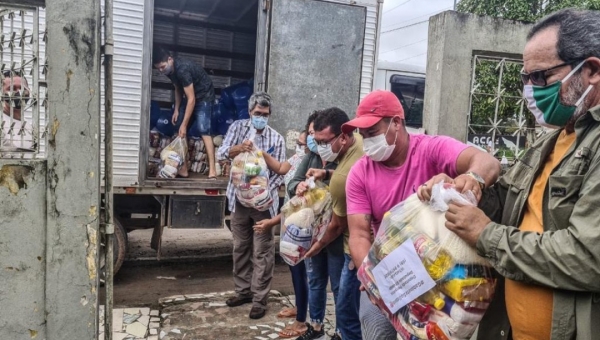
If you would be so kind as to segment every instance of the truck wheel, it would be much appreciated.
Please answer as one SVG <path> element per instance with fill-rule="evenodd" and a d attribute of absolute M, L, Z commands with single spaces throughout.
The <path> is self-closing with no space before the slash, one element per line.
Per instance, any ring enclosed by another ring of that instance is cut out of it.
<path fill-rule="evenodd" d="M 114 218 L 114 220 L 113 257 L 114 264 L 113 269 L 114 275 L 116 275 L 122 265 L 124 261 L 127 250 L 128 241 L 126 232 L 124 228 L 117 218 Z M 105 245 L 103 241 L 100 250 L 100 278 L 103 283 L 105 279 Z"/>
<path fill-rule="evenodd" d="M 113 248 L 114 260 L 114 274 L 116 275 L 123 263 L 126 255 L 128 243 L 128 239 L 127 234 L 125 229 L 117 218 L 114 218 L 114 244 Z"/>

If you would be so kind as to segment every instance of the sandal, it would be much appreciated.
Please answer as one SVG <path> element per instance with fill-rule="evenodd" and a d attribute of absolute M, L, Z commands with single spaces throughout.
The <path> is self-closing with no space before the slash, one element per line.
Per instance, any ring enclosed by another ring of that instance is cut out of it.
<path fill-rule="evenodd" d="M 278 333 L 280 339 L 281 338 L 291 338 L 298 337 L 305 333 L 306 332 L 306 328 L 305 330 L 297 330 L 290 327 L 292 326 L 289 326 L 285 328 Z"/>
<path fill-rule="evenodd" d="M 292 318 L 296 316 L 297 314 L 296 308 L 285 308 L 281 310 L 277 315 L 278 318 Z"/>

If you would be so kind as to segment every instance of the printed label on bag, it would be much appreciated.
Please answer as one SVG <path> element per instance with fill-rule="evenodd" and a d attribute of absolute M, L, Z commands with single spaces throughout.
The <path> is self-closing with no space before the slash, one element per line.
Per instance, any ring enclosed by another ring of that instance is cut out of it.
<path fill-rule="evenodd" d="M 401 245 L 382 260 L 373 268 L 372 272 L 383 301 L 392 313 L 395 313 L 406 305 L 434 287 L 435 283 L 428 274 L 421 260 L 417 254 L 414 246 L 412 240 L 409 239 Z"/>

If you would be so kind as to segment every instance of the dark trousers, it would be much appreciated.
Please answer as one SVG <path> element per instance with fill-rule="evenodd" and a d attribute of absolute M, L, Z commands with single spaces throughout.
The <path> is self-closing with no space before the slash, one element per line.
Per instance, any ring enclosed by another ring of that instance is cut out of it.
<path fill-rule="evenodd" d="M 297 312 L 296 320 L 300 322 L 305 322 L 306 320 L 308 304 L 308 285 L 306 269 L 305 262 L 303 261 L 298 264 L 294 266 L 289 266 L 291 272 L 292 280 L 293 285 L 295 294 L 295 301 Z"/>
<path fill-rule="evenodd" d="M 233 214 L 231 222 L 231 229 L 233 236 L 233 274 L 236 293 L 241 296 L 253 296 L 253 306 L 263 308 L 266 306 L 274 270 L 275 250 L 274 237 L 272 228 L 269 232 L 261 234 L 254 233 L 253 225 L 257 222 L 271 217 L 269 211 L 262 212 L 257 210 L 245 207 L 236 202 L 235 211 Z"/>

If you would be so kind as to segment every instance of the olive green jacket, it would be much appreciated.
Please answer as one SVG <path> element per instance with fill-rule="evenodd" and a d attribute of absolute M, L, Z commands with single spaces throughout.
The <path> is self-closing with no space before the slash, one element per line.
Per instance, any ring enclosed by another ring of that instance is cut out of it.
<path fill-rule="evenodd" d="M 575 125 L 576 140 L 549 177 L 543 201 L 543 233 L 519 232 L 518 227 L 522 220 L 529 193 L 548 156 L 552 151 L 560 131 L 549 133 L 538 140 L 525 154 L 499 181 L 495 186 L 485 191 L 480 206 L 494 221 L 485 227 L 477 243 L 478 253 L 488 259 L 500 275 L 513 280 L 549 287 L 554 290 L 552 328 L 552 340 L 575 339 L 600 339 L 600 151 L 600 106 L 596 106 L 580 118 Z M 510 328 L 504 302 L 504 279 L 500 277 L 494 300 L 480 324 L 478 339 L 510 339 Z M 535 322 L 535 315 L 531 315 L 531 322 Z"/>

